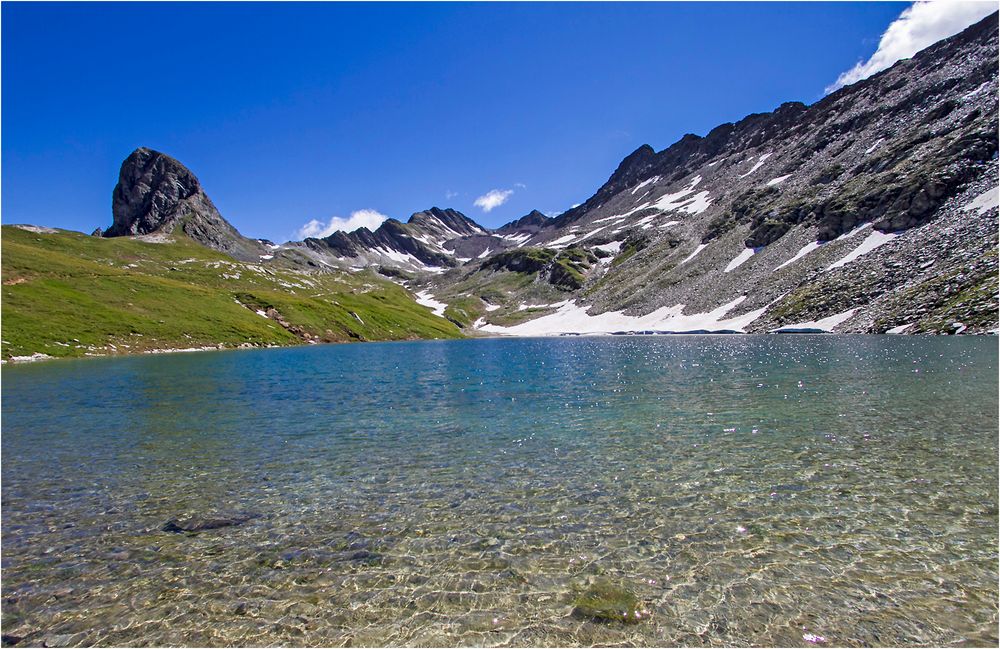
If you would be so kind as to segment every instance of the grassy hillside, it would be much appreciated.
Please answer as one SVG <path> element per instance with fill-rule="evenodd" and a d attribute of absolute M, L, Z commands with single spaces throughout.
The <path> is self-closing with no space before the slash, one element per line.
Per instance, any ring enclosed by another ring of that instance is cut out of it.
<path fill-rule="evenodd" d="M 460 331 L 451 323 L 416 303 L 405 289 L 368 271 L 353 274 L 311 272 L 238 262 L 178 235 L 173 243 L 153 243 L 127 238 L 101 239 L 69 231 L 35 232 L 12 226 L 2 226 L 2 350 L 3 358 L 41 353 L 56 357 L 138 352 L 155 349 L 252 345 L 286 345 L 312 341 L 322 342 L 460 337 Z"/>

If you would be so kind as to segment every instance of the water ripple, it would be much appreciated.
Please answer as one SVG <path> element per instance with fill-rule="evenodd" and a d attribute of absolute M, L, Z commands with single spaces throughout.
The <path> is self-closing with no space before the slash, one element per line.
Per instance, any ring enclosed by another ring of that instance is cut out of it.
<path fill-rule="evenodd" d="M 992 338 L 681 336 L 352 345 L 55 363 L 3 369 L 3 632 L 32 644 L 88 645 L 733 646 L 997 644 L 997 343 Z M 596 579 L 607 578 L 631 588 L 653 615 L 639 625 L 600 624 L 573 616 L 573 599 Z M 162 531 L 167 520 L 253 512 L 244 523 L 185 535 Z"/>

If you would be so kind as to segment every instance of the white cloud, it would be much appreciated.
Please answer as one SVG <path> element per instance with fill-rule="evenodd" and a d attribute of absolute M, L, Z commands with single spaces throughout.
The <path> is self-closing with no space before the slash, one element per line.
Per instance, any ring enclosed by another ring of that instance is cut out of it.
<path fill-rule="evenodd" d="M 519 183 L 514 183 L 514 185 L 515 187 L 525 189 L 527 186 L 523 183 L 517 182 Z"/>
<path fill-rule="evenodd" d="M 474 205 L 482 208 L 484 212 L 488 212 L 505 203 L 514 192 L 513 190 L 502 190 L 494 189 L 479 197 L 474 201 Z"/>
<path fill-rule="evenodd" d="M 352 212 L 349 218 L 338 217 L 334 216 L 326 223 L 313 219 L 301 227 L 296 233 L 299 240 L 309 237 L 323 238 L 329 236 L 337 231 L 351 232 L 362 227 L 374 230 L 389 217 L 371 209 L 363 209 Z"/>
<path fill-rule="evenodd" d="M 445 193 L 445 197 L 448 201 L 458 196 L 459 194 L 460 193 L 454 191 L 448 190 L 447 189 Z"/>
<path fill-rule="evenodd" d="M 938 41 L 958 33 L 967 27 L 997 10 L 997 4 L 993 1 L 964 1 L 938 0 L 917 2 L 904 10 L 898 18 L 890 24 L 882 36 L 877 51 L 865 62 L 860 62 L 851 69 L 841 74 L 835 83 L 826 88 L 827 93 L 861 80 L 890 67 L 899 60 L 911 57 L 918 52 Z"/>

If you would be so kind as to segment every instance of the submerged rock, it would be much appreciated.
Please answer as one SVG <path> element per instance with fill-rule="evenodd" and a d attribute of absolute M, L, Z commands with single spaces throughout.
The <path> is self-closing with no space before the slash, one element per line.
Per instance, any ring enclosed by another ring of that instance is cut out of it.
<path fill-rule="evenodd" d="M 373 552 L 366 550 L 360 550 L 355 552 L 349 556 L 348 560 L 354 562 L 360 562 L 368 564 L 376 563 L 380 562 L 383 558 L 379 553 Z"/>
<path fill-rule="evenodd" d="M 255 514 L 244 513 L 236 514 L 221 514 L 209 516 L 195 516 L 184 519 L 173 519 L 164 524 L 162 531 L 174 533 L 197 532 L 240 525 L 259 516 Z"/>
<path fill-rule="evenodd" d="M 630 591 L 613 583 L 609 580 L 602 579 L 591 584 L 584 593 L 577 598 L 574 603 L 574 615 L 601 621 L 615 621 L 634 625 L 649 615 L 643 607 L 639 599 Z"/>

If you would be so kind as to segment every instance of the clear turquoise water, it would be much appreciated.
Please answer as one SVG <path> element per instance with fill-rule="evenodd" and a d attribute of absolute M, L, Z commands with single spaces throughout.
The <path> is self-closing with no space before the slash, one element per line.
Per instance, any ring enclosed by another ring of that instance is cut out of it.
<path fill-rule="evenodd" d="M 58 362 L 2 369 L 2 631 L 26 644 L 105 645 L 805 645 L 814 634 L 826 645 L 993 645 L 998 643 L 998 347 L 996 338 L 821 336 L 676 336 L 368 344 Z M 614 580 L 638 594 L 652 617 L 636 625 L 598 623 L 573 615 L 574 597 L 597 577 Z M 160 531 L 166 520 L 216 512 L 249 512 L 257 516 L 241 525 L 186 535 Z"/>

